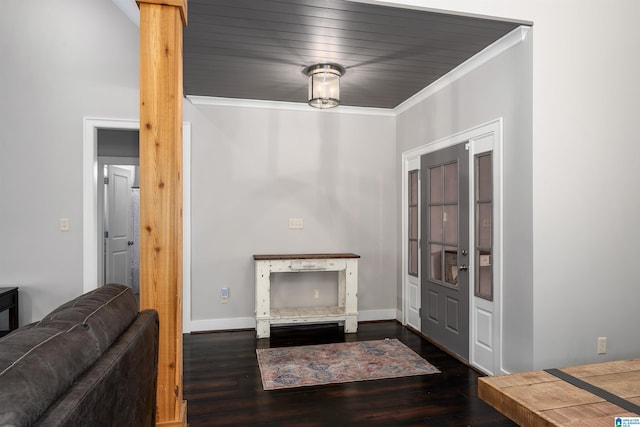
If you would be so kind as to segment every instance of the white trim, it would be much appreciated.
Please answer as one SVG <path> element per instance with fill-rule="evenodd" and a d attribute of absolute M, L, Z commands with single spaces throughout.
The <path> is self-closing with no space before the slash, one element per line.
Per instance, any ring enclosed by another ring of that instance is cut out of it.
<path fill-rule="evenodd" d="M 256 321 L 255 317 L 239 317 L 235 318 L 210 319 L 198 320 L 191 320 L 191 328 L 190 332 L 224 331 L 226 330 L 245 329 L 255 329 L 256 325 Z"/>
<path fill-rule="evenodd" d="M 397 318 L 397 309 L 379 309 L 377 310 L 362 310 L 358 312 L 358 321 L 368 321 L 389 320 L 393 320 Z"/>
<path fill-rule="evenodd" d="M 524 41 L 528 32 L 532 28 L 528 26 L 520 26 L 505 36 L 501 38 L 449 72 L 393 109 L 395 115 L 401 114 L 421 102 L 490 61 L 514 46 Z"/>
<path fill-rule="evenodd" d="M 97 203 L 97 129 L 110 129 L 139 130 L 139 120 L 83 117 L 83 124 L 83 268 L 83 293 L 98 288 L 98 246 Z M 191 324 L 191 217 L 190 213 L 191 201 L 191 168 L 191 124 L 186 121 L 183 125 L 183 270 L 183 331 L 190 332 Z"/>
<path fill-rule="evenodd" d="M 487 134 L 492 132 L 490 131 L 484 131 L 483 128 L 491 129 L 490 126 L 495 126 L 502 122 L 502 118 L 498 118 L 484 123 L 440 139 L 403 152 L 402 157 L 403 160 L 421 156 L 421 155 L 440 150 L 470 139 L 474 139 Z"/>
<path fill-rule="evenodd" d="M 497 238 L 494 259 L 500 266 L 496 268 L 499 284 L 499 295 L 494 297 L 494 305 L 498 307 L 498 321 L 497 339 L 500 350 L 498 351 L 499 361 L 497 366 L 502 366 L 502 356 L 501 351 L 502 347 L 502 281 L 503 271 L 502 254 L 503 218 L 502 205 L 503 189 L 502 138 L 503 118 L 498 118 L 488 122 L 412 149 L 402 153 L 402 221 L 401 229 L 402 259 L 403 268 L 401 294 L 403 311 L 402 316 L 402 323 L 406 325 L 408 313 L 406 309 L 408 294 L 408 282 L 404 267 L 407 263 L 408 231 L 408 215 L 406 199 L 407 195 L 407 185 L 404 178 L 409 170 L 409 162 L 425 154 L 443 149 L 467 141 L 471 141 L 493 133 L 496 137 L 496 144 L 498 151 L 499 164 L 494 169 L 495 184 L 499 189 L 499 204 L 496 200 L 497 226 L 494 230 Z M 472 289 L 472 278 L 470 274 L 469 305 L 469 349 L 470 353 L 469 362 L 473 364 L 471 356 L 472 342 L 473 321 L 474 293 Z M 474 267 L 472 259 L 468 270 L 472 272 Z M 473 162 L 469 162 L 470 172 L 473 167 Z M 473 147 L 470 151 L 470 156 L 473 152 Z"/>
<path fill-rule="evenodd" d="M 255 329 L 256 325 L 256 321 L 255 317 L 239 317 L 235 318 L 213 319 L 193 320 L 190 322 L 191 326 L 190 332 L 219 331 L 241 329 Z M 358 321 L 368 321 L 391 320 L 397 319 L 397 314 L 396 309 L 382 309 L 378 310 L 369 310 L 359 311 L 358 316 Z"/>
<path fill-rule="evenodd" d="M 314 112 L 324 114 L 355 114 L 377 116 L 396 116 L 392 109 L 346 106 L 342 106 L 332 109 L 324 109 L 322 110 L 311 107 L 304 103 L 243 99 L 203 96 L 187 95 L 186 98 L 194 105 L 220 106 L 231 107 L 259 108 L 264 109 Z"/>
<path fill-rule="evenodd" d="M 414 4 L 407 4 L 407 0 L 400 1 L 396 0 L 345 0 L 351 2 L 376 5 L 401 9 L 413 10 L 425 12 L 430 12 L 455 16 L 467 17 L 485 19 L 489 19 L 513 23 L 519 23 L 523 25 L 533 25 L 533 22 L 524 18 L 506 18 L 502 16 L 486 15 L 486 14 L 466 12 L 457 10 L 430 7 Z M 415 2 L 418 0 L 412 0 Z"/>
<path fill-rule="evenodd" d="M 182 299 L 183 315 L 183 323 L 182 327 L 183 333 L 191 332 L 192 328 L 191 313 L 191 218 L 191 123 L 183 122 L 183 145 L 182 149 L 183 159 L 182 165 L 183 195 L 182 215 L 183 225 L 183 263 L 182 267 L 183 285 Z"/>

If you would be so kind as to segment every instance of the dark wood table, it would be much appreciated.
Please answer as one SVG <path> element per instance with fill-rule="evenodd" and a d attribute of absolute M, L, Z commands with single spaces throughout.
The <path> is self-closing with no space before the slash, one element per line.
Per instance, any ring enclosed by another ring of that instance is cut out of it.
<path fill-rule="evenodd" d="M 0 337 L 5 335 L 18 328 L 19 319 L 18 302 L 18 287 L 0 287 L 0 312 L 7 310 L 9 310 L 9 330 L 4 330 L 0 331 Z"/>

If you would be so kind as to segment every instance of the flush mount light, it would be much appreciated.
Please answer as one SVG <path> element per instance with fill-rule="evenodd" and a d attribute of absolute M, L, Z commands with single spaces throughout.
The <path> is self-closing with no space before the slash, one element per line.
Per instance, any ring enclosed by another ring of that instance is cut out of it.
<path fill-rule="evenodd" d="M 329 63 L 322 63 L 309 66 L 303 69 L 303 73 L 309 77 L 308 104 L 313 107 L 323 109 L 337 107 L 340 103 L 340 77 L 346 73 L 345 68 L 337 64 Z"/>

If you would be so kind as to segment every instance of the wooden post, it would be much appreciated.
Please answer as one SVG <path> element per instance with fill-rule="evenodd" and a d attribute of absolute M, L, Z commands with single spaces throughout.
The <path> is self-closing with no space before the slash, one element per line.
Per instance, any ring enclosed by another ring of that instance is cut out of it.
<path fill-rule="evenodd" d="M 182 338 L 182 106 L 183 93 L 182 72 L 182 33 L 187 17 L 187 0 L 137 0 L 140 10 L 140 218 L 141 225 L 140 244 L 141 309 L 152 308 L 158 310 L 160 321 L 160 335 L 158 368 L 156 420 L 158 426 L 186 426 L 186 403 L 183 399 Z"/>

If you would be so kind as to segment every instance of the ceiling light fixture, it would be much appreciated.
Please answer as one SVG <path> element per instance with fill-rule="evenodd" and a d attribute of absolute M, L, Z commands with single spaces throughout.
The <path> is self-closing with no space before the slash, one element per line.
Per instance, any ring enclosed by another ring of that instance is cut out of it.
<path fill-rule="evenodd" d="M 345 74 L 346 69 L 338 64 L 328 63 L 322 63 L 309 66 L 303 69 L 303 73 L 309 77 L 308 104 L 313 107 L 324 109 L 336 107 L 340 104 L 340 77 Z"/>

